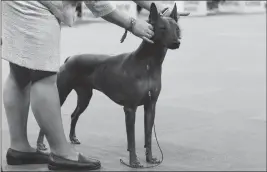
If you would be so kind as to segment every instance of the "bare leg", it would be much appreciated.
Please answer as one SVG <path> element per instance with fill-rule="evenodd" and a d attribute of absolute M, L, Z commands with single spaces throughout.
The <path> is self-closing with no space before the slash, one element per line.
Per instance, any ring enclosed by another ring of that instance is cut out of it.
<path fill-rule="evenodd" d="M 60 100 L 60 105 L 62 106 L 70 92 L 71 92 L 72 88 L 70 82 L 73 82 L 73 77 L 74 71 L 64 70 L 63 71 L 65 72 L 59 71 L 60 72 L 56 75 L 60 74 L 60 77 L 57 77 L 57 87 Z M 40 129 L 37 141 L 37 148 L 40 150 L 47 150 L 46 145 L 44 143 L 45 134 L 43 130 L 41 129 Z M 64 67 L 65 66 L 61 67 L 64 68 Z"/>
<path fill-rule="evenodd" d="M 61 117 L 61 113 L 59 97 L 57 88 L 56 83 L 56 75 L 52 75 L 54 76 L 47 77 L 36 82 L 32 84 L 31 93 L 31 100 L 32 110 L 39 125 L 41 129 L 45 134 L 50 146 L 51 152 L 55 154 L 60 156 L 67 157 L 70 159 L 77 159 L 77 154 L 73 147 L 68 143 L 64 134 L 62 121 Z"/>
<path fill-rule="evenodd" d="M 10 148 L 18 151 L 25 152 L 34 152 L 35 150 L 30 145 L 28 141 L 27 134 L 27 124 L 29 108 L 30 99 L 30 84 L 29 80 L 25 82 L 26 84 L 22 88 L 18 85 L 12 72 L 11 70 L 8 76 L 4 86 L 3 95 L 3 102 L 6 113 L 9 128 L 10 136 Z M 24 79 L 27 80 L 27 78 Z"/>

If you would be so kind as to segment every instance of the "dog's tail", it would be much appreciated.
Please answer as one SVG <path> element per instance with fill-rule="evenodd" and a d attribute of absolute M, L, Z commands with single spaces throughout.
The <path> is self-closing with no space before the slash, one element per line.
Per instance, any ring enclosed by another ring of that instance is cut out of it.
<path fill-rule="evenodd" d="M 69 57 L 68 56 L 64 62 L 65 63 L 69 60 L 70 56 Z"/>

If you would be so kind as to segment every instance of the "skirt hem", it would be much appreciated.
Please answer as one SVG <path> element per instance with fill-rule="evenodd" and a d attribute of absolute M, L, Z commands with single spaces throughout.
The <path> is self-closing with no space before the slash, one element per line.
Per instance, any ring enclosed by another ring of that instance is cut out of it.
<path fill-rule="evenodd" d="M 58 69 L 54 69 L 48 68 L 50 69 L 46 68 L 48 69 L 38 68 L 32 66 L 28 64 L 23 63 L 16 61 L 15 60 L 2 57 L 2 59 L 8 62 L 13 63 L 19 66 L 27 68 L 33 70 L 43 71 L 50 72 L 57 72 L 59 71 L 59 67 Z"/>

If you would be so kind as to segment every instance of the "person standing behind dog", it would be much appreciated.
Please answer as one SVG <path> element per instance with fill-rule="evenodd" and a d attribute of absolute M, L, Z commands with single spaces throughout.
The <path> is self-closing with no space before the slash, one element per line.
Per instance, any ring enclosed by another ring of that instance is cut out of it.
<path fill-rule="evenodd" d="M 77 1 L 2 1 L 3 35 L 3 54 L 2 58 L 8 61 L 10 66 L 10 72 L 4 85 L 3 94 L 3 101 L 8 123 L 10 135 L 10 147 L 6 153 L 7 164 L 12 165 L 35 164 L 48 164 L 49 169 L 62 169 L 77 170 L 82 169 L 87 170 L 99 169 L 101 165 L 100 161 L 89 158 L 79 153 L 68 143 L 64 133 L 61 116 L 60 102 L 56 82 L 56 75 L 60 65 L 60 23 L 63 22 L 70 26 L 74 25 L 75 19 L 75 10 Z M 123 28 L 130 30 L 135 35 L 149 42 L 154 33 L 151 25 L 144 21 L 139 19 L 135 19 L 127 15 L 118 11 L 109 1 L 85 1 L 87 7 L 92 11 L 95 16 L 100 17 Z M 40 127 L 45 134 L 51 150 L 50 156 L 31 147 L 27 137 L 27 122 L 30 102 L 35 117 Z M 149 9 L 152 2 L 140 1 L 136 2 L 145 9 Z M 159 9 L 163 9 L 159 3 Z"/>

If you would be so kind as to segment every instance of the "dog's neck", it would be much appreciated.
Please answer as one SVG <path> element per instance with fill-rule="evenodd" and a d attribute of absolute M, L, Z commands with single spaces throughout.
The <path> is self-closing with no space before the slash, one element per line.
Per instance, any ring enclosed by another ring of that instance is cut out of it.
<path fill-rule="evenodd" d="M 145 41 L 144 40 L 134 53 L 136 58 L 141 60 L 143 59 L 147 59 L 152 60 L 161 65 L 163 63 L 165 56 L 167 52 L 167 48 L 162 45 L 161 43 L 157 42 L 156 42 L 152 44 Z"/>

